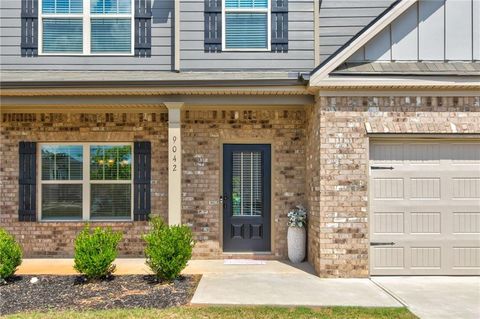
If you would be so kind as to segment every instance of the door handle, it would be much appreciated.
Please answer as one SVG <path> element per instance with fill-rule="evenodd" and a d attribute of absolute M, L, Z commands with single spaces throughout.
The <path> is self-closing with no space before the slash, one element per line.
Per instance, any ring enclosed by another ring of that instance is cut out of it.
<path fill-rule="evenodd" d="M 221 194 L 220 198 L 220 202 L 225 210 L 227 207 L 227 202 L 229 198 L 225 193 L 223 196 Z"/>

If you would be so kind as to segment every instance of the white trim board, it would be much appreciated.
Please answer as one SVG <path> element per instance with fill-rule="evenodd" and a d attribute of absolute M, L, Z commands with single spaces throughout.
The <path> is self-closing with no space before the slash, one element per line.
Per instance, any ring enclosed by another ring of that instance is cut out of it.
<path fill-rule="evenodd" d="M 413 97 L 411 96 L 420 97 L 478 97 L 480 100 L 480 96 L 478 92 L 474 90 L 346 90 L 320 89 L 317 96 L 324 97 L 359 97 L 357 96 L 366 97 Z"/>
<path fill-rule="evenodd" d="M 333 90 L 333 89 L 352 88 L 364 89 L 369 88 L 388 88 L 405 89 L 418 88 L 441 89 L 454 89 L 477 90 L 477 96 L 480 89 L 480 76 L 413 76 L 409 77 L 393 76 L 328 76 L 316 80 L 315 85 L 310 84 L 310 88 L 318 90 L 323 88 Z"/>

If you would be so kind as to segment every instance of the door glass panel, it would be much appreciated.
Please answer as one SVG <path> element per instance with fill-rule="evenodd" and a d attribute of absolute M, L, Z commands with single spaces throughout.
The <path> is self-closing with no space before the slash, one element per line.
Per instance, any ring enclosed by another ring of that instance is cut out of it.
<path fill-rule="evenodd" d="M 232 212 L 233 216 L 261 216 L 263 207 L 262 202 L 262 157 L 261 152 L 250 152 L 233 152 L 232 165 Z"/>

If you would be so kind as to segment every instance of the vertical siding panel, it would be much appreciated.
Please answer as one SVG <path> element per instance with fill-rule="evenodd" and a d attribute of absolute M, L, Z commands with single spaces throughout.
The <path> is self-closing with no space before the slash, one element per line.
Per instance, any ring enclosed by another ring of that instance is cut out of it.
<path fill-rule="evenodd" d="M 371 40 L 348 60 L 354 62 L 362 61 L 362 50 L 366 50 L 364 61 L 441 61 L 447 60 L 468 61 L 480 59 L 480 1 L 474 0 L 421 0 L 410 8 L 390 24 L 391 45 L 391 60 L 388 57 L 389 53 L 386 43 L 389 35 L 384 31 Z"/>
<path fill-rule="evenodd" d="M 391 48 L 390 26 L 388 26 L 370 41 L 365 47 L 365 54 L 366 60 L 371 61 L 387 61 L 391 60 L 391 53 L 390 46 Z"/>
<path fill-rule="evenodd" d="M 446 60 L 472 60 L 472 0 L 447 0 L 445 6 L 446 18 L 445 16 L 446 26 Z"/>
<path fill-rule="evenodd" d="M 480 1 L 473 1 L 473 15 L 472 13 L 473 19 L 473 59 L 476 60 L 480 60 Z"/>
<path fill-rule="evenodd" d="M 411 7 L 392 23 L 391 27 L 392 35 L 392 60 L 418 60 L 418 31 L 417 27 L 418 11 L 418 4 L 416 4 Z"/>

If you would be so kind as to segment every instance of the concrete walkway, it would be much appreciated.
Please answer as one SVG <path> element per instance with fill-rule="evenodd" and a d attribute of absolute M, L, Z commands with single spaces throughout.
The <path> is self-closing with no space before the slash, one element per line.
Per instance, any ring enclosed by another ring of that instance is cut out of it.
<path fill-rule="evenodd" d="M 313 306 L 354 306 L 377 307 L 402 307 L 402 305 L 368 279 L 322 279 L 312 274 L 312 269 L 308 263 L 293 266 L 287 263 L 276 261 L 267 261 L 265 265 L 227 265 L 219 264 L 216 260 L 215 267 L 204 273 L 191 302 L 193 304 L 238 305 L 256 305 Z"/>
<path fill-rule="evenodd" d="M 383 287 L 391 293 L 402 300 L 412 312 L 422 319 L 448 319 L 452 318 L 465 319 L 476 319 L 480 318 L 480 277 L 450 277 L 446 276 L 438 277 L 430 276 L 428 277 L 416 276 L 414 277 L 374 277 L 372 280 Z"/>

